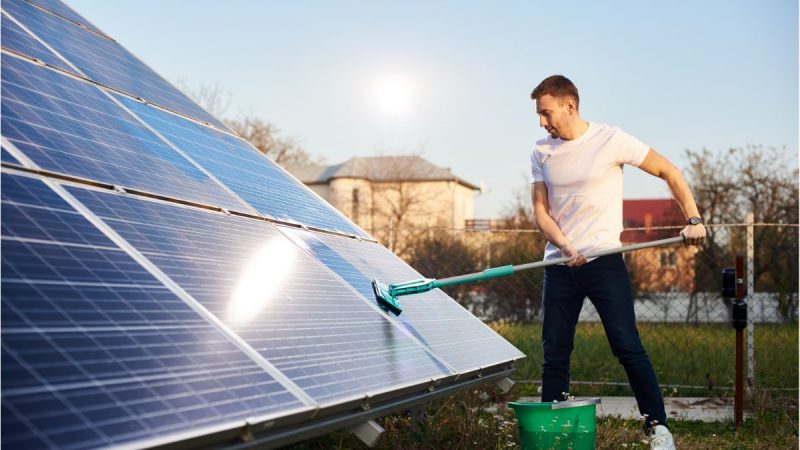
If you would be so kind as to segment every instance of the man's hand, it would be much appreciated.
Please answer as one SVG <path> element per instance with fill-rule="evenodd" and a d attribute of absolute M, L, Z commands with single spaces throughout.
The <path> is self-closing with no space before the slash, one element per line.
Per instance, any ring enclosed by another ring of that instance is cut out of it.
<path fill-rule="evenodd" d="M 571 258 L 569 262 L 567 262 L 567 266 L 572 267 L 577 267 L 582 265 L 586 263 L 587 259 L 583 255 L 579 254 L 575 248 L 569 243 L 559 248 L 561 249 L 562 255 Z"/>
<path fill-rule="evenodd" d="M 706 231 L 705 227 L 701 224 L 697 225 L 688 225 L 682 230 L 680 234 L 685 237 L 685 245 L 702 245 L 705 239 L 706 235 Z"/>

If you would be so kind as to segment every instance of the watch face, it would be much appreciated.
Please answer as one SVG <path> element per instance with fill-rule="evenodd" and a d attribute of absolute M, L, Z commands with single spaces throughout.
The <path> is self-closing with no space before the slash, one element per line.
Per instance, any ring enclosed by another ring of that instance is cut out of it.
<path fill-rule="evenodd" d="M 689 219 L 689 224 L 694 225 L 701 224 L 703 220 L 698 217 L 693 217 Z"/>

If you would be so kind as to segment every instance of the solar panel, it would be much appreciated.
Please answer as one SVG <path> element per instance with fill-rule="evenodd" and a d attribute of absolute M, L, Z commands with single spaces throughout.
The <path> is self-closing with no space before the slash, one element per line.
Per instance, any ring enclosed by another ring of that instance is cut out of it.
<path fill-rule="evenodd" d="M 14 22 L 4 13 L 2 13 L 2 47 L 26 55 L 36 58 L 50 65 L 66 70 L 71 70 L 68 64 L 67 64 Z"/>
<path fill-rule="evenodd" d="M 10 448 L 90 448 L 147 439 L 160 434 L 199 431 L 225 423 L 243 423 L 245 418 L 300 409 L 304 405 L 220 333 L 192 310 L 42 182 L 31 178 L 2 174 L 2 442 Z"/>
<path fill-rule="evenodd" d="M 92 85 L 15 57 L 4 55 L 2 75 L 2 120 L 3 136 L 12 142 L 21 152 L 41 169 L 86 178 L 172 197 L 233 209 L 246 210 L 245 206 L 213 180 L 126 112 L 108 96 Z"/>
<path fill-rule="evenodd" d="M 399 328 L 393 325 L 375 308 L 293 244 L 268 222 L 134 198 L 70 187 L 71 193 L 178 284 L 319 403 L 341 400 L 389 390 L 398 385 L 425 383 L 454 374 Z"/>
<path fill-rule="evenodd" d="M 507 376 L 522 354 L 440 291 L 402 298 L 404 313 L 396 318 L 378 308 L 370 285 L 374 277 L 388 283 L 418 278 L 418 274 L 311 191 L 177 91 L 153 71 L 58 0 L 5 0 L 2 4 L 2 310 L 2 442 L 12 448 L 61 448 L 235 445 L 268 447 L 286 444 L 325 431 L 353 425 L 481 382 Z"/>
<path fill-rule="evenodd" d="M 312 192 L 274 163 L 259 153 L 251 146 L 240 139 L 192 122 L 125 97 L 119 96 L 121 102 L 149 125 L 159 132 L 260 212 L 271 218 L 349 234 L 363 236 L 368 236 L 327 203 L 323 202 Z"/>
<path fill-rule="evenodd" d="M 53 14 L 44 11 L 23 0 L 4 0 L 1 8 L 23 24 L 79 70 L 84 75 L 97 82 L 137 96 L 175 111 L 224 129 L 224 125 L 198 106 L 113 40 L 86 30 Z"/>
<path fill-rule="evenodd" d="M 524 357 L 522 353 L 473 316 L 439 289 L 427 293 L 401 297 L 404 312 L 398 318 L 399 324 L 451 367 L 460 372 L 469 372 L 504 361 L 514 360 Z M 316 235 L 300 230 L 287 231 L 303 240 L 319 261 L 338 274 L 366 298 L 374 298 L 371 282 L 376 278 L 387 283 L 396 283 L 422 278 L 419 274 L 380 244 L 361 242 L 329 235 Z"/>

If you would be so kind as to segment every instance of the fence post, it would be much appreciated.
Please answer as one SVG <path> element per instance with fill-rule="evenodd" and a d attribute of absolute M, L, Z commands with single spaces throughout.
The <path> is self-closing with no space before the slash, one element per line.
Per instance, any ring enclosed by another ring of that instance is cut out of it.
<path fill-rule="evenodd" d="M 747 347 L 748 369 L 747 381 L 748 391 L 754 386 L 755 378 L 755 363 L 754 354 L 755 340 L 754 336 L 755 308 L 754 302 L 755 298 L 754 279 L 754 212 L 748 212 L 746 217 L 747 227 L 747 290 L 749 297 L 748 305 L 747 342 Z"/>

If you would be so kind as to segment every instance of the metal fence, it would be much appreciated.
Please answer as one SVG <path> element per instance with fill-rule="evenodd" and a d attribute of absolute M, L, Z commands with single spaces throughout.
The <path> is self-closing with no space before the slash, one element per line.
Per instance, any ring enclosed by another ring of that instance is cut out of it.
<path fill-rule="evenodd" d="M 796 224 L 751 224 L 709 225 L 709 238 L 703 247 L 662 247 L 626 253 L 624 257 L 631 275 L 639 332 L 663 387 L 669 393 L 685 395 L 727 395 L 734 385 L 735 332 L 731 325 L 731 304 L 720 295 L 722 268 L 734 267 L 737 254 L 747 258 L 748 314 L 746 375 L 750 387 L 769 390 L 798 390 L 798 228 Z M 546 240 L 534 230 L 502 230 L 396 229 L 377 234 L 388 237 L 386 244 L 426 277 L 440 278 L 479 271 L 491 267 L 541 260 Z M 518 366 L 516 379 L 535 393 L 540 378 L 542 360 L 540 338 L 542 268 L 477 283 L 446 288 L 447 293 L 527 354 L 528 358 Z M 580 317 L 572 360 L 573 390 L 600 395 L 620 395 L 629 392 L 624 371 L 612 354 L 596 311 L 587 298 Z M 625 229 L 623 243 L 643 242 L 677 235 L 681 228 L 662 227 L 646 229 Z"/>

